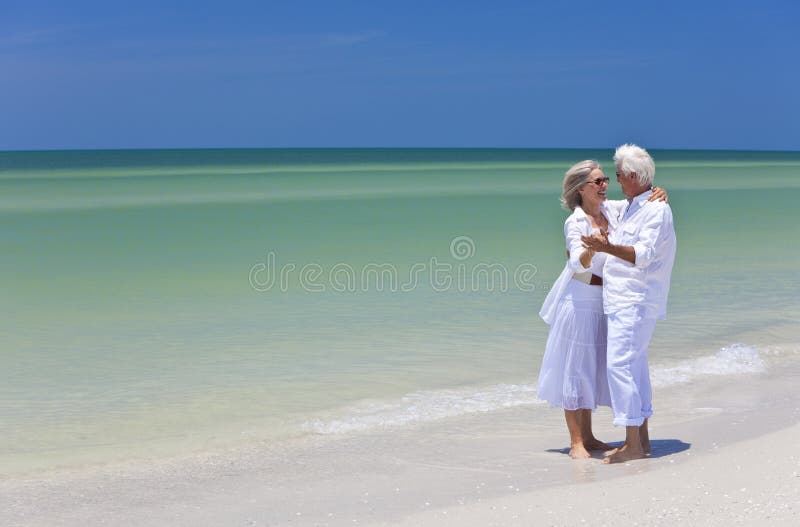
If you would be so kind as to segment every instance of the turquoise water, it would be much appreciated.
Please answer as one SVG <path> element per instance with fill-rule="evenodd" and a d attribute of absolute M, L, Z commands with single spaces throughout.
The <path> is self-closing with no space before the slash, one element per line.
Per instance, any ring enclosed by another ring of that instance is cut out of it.
<path fill-rule="evenodd" d="M 9 471 L 199 449 L 243 441 L 257 441 L 409 423 L 531 402 L 546 330 L 536 315 L 549 285 L 563 266 L 563 219 L 558 200 L 562 174 L 574 161 L 596 157 L 611 175 L 611 151 L 569 150 L 243 150 L 0 152 L 0 229 L 4 311 L 0 357 L 0 466 Z M 670 319 L 659 325 L 650 356 L 662 379 L 677 364 L 715 356 L 722 375 L 771 346 L 795 343 L 800 312 L 800 247 L 797 243 L 795 202 L 800 195 L 800 153 L 655 151 L 657 182 L 669 189 L 679 243 L 670 302 Z M 734 343 L 746 346 L 745 358 L 714 355 Z M 618 185 L 611 183 L 611 198 L 621 198 Z"/>

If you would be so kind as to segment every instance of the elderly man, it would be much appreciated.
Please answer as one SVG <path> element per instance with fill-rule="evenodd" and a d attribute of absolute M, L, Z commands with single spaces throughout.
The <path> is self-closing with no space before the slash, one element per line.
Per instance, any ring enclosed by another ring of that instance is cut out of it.
<path fill-rule="evenodd" d="M 608 322 L 607 370 L 615 425 L 627 427 L 625 444 L 605 458 L 606 463 L 621 462 L 644 457 L 650 449 L 647 421 L 652 414 L 651 391 L 647 352 L 657 319 L 665 319 L 667 299 L 676 247 L 672 213 L 668 203 L 648 200 L 652 192 L 655 167 L 653 160 L 646 150 L 635 145 L 625 144 L 617 148 L 614 158 L 616 166 L 616 176 L 629 203 L 621 213 L 616 229 L 610 235 L 604 234 L 583 238 L 584 247 L 609 254 L 603 270 L 603 303 Z"/>

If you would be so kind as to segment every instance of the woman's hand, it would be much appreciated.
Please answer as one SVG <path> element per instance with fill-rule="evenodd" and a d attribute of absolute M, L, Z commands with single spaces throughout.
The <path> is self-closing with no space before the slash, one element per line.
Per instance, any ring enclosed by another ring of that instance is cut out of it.
<path fill-rule="evenodd" d="M 659 201 L 668 202 L 668 194 L 663 188 L 659 187 L 653 187 L 651 196 L 648 199 L 648 201 Z"/>

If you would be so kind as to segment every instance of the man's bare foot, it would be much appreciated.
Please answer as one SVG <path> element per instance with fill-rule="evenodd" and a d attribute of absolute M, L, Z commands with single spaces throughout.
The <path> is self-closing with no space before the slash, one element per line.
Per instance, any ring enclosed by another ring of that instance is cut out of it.
<path fill-rule="evenodd" d="M 603 461 L 605 463 L 619 463 L 646 457 L 645 453 L 641 447 L 641 445 L 632 446 L 627 444 L 621 447 L 606 457 Z"/>
<path fill-rule="evenodd" d="M 570 448 L 569 456 L 573 459 L 584 459 L 591 458 L 590 453 L 586 449 L 583 444 L 575 444 Z"/>
<path fill-rule="evenodd" d="M 651 447 L 650 443 L 648 426 L 648 422 L 646 419 L 643 424 L 639 430 L 640 439 L 644 453 L 648 455 L 651 453 Z"/>
<path fill-rule="evenodd" d="M 608 451 L 614 449 L 611 446 L 593 437 L 588 440 L 584 440 L 584 446 L 587 450 L 592 451 Z"/>

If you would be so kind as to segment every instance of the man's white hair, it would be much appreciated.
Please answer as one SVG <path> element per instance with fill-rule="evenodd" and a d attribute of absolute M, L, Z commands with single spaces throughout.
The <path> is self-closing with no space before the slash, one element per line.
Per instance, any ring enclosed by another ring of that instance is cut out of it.
<path fill-rule="evenodd" d="M 626 175 L 632 173 L 636 173 L 639 183 L 650 186 L 653 184 L 655 173 L 655 165 L 653 159 L 645 149 L 633 144 L 625 144 L 617 147 L 614 157 L 615 165 Z"/>

